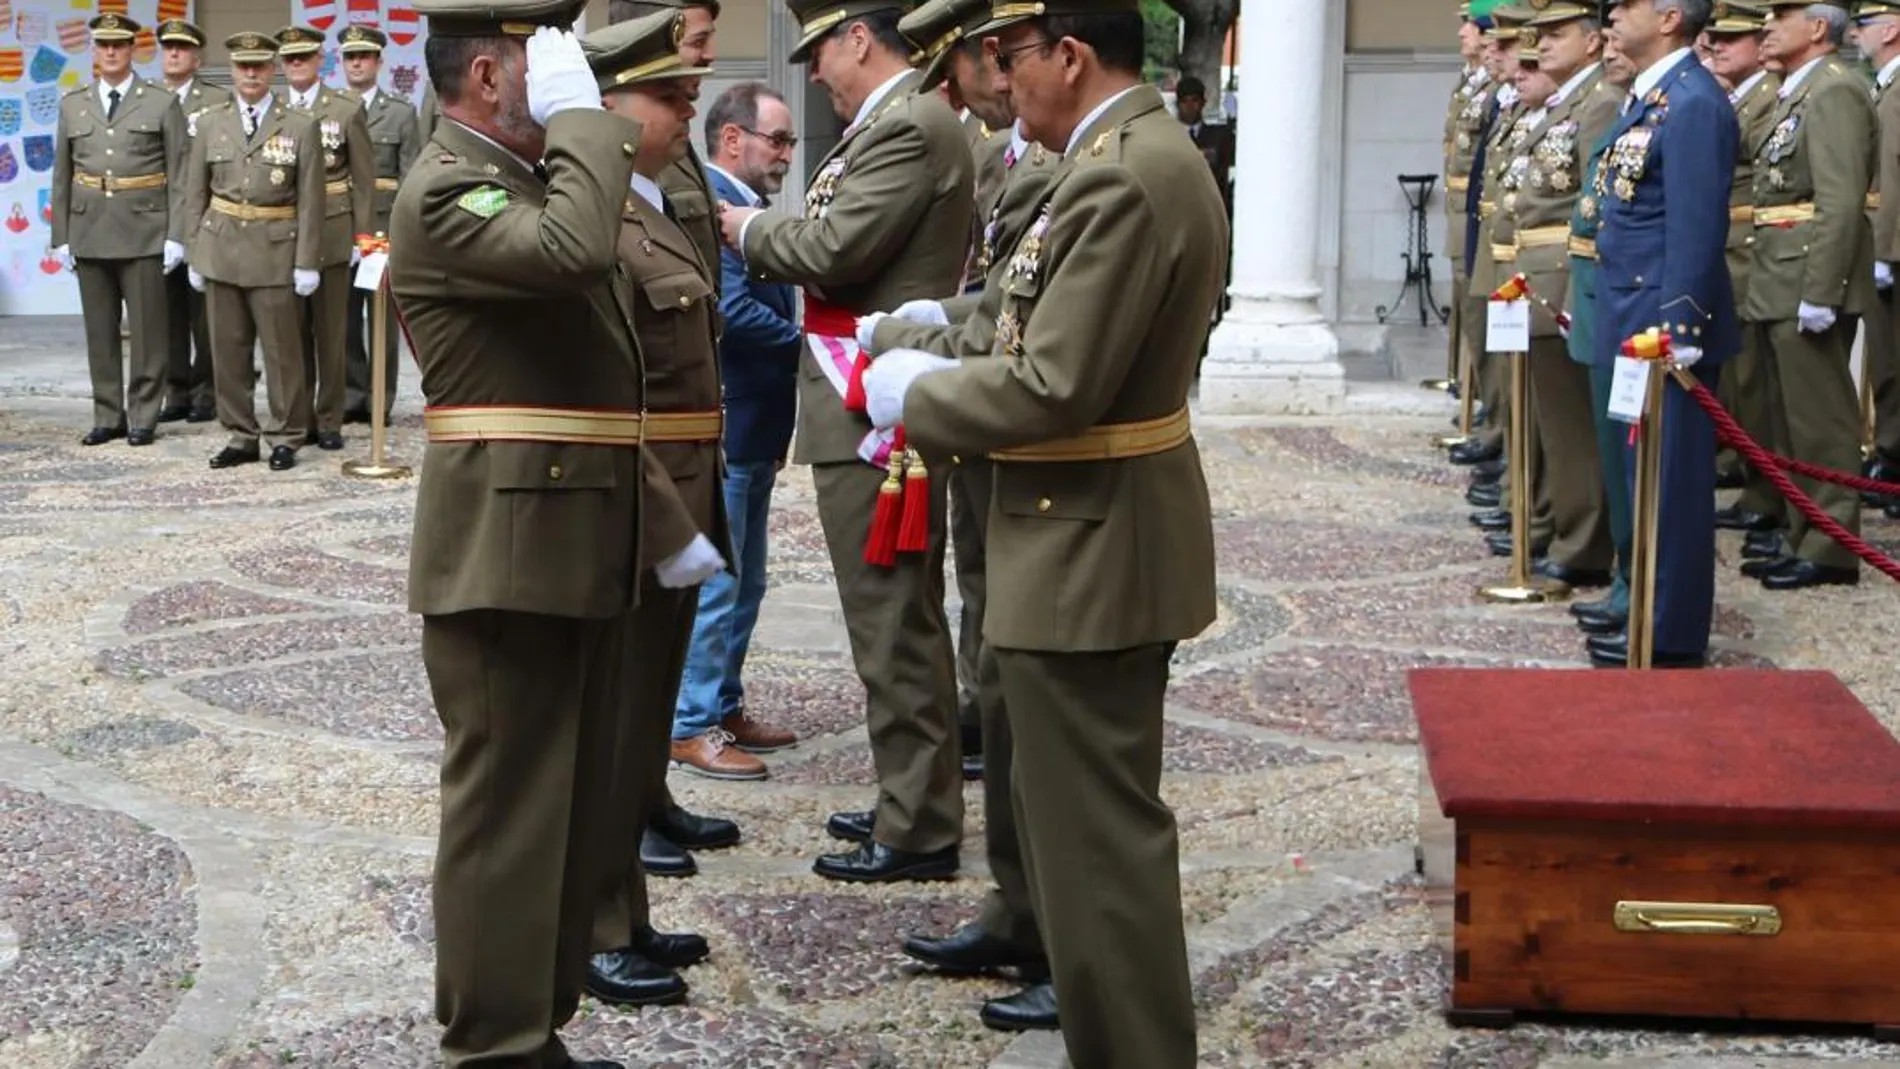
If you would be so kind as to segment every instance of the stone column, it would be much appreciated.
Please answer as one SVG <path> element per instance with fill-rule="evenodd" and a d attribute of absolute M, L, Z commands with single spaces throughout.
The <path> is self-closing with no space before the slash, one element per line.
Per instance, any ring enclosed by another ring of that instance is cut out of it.
<path fill-rule="evenodd" d="M 1321 311 L 1319 266 L 1322 159 L 1337 147 L 1324 145 L 1324 99 L 1328 65 L 1336 62 L 1327 25 L 1339 4 L 1315 4 L 1310 0 L 1246 0 L 1250 41 L 1274 43 L 1271 54 L 1250 67 L 1242 51 L 1240 86 L 1245 114 L 1237 129 L 1231 306 L 1212 334 L 1200 384 L 1201 408 L 1209 414 L 1311 414 L 1340 409 L 1345 391 L 1337 339 Z"/>

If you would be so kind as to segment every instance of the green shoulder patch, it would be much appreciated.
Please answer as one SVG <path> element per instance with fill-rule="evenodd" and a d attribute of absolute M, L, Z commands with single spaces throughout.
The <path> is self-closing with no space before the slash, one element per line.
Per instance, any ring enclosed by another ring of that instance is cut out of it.
<path fill-rule="evenodd" d="M 470 190 L 462 195 L 457 202 L 458 207 L 482 219 L 492 218 L 506 208 L 509 200 L 509 192 L 498 187 L 485 185 Z"/>

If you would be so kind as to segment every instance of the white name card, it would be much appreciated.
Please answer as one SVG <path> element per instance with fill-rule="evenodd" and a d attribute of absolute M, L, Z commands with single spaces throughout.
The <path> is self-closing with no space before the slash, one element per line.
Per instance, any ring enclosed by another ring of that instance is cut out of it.
<path fill-rule="evenodd" d="M 1618 356 L 1615 360 L 1614 372 L 1606 412 L 1609 418 L 1629 424 L 1640 424 L 1644 414 L 1650 378 L 1650 361 Z"/>
<path fill-rule="evenodd" d="M 1528 352 L 1530 344 L 1531 310 L 1528 301 L 1488 301 L 1486 351 L 1492 353 L 1515 352 Z"/>
<path fill-rule="evenodd" d="M 379 288 L 387 265 L 387 253 L 377 252 L 363 256 L 357 267 L 353 282 L 354 288 L 373 291 Z"/>

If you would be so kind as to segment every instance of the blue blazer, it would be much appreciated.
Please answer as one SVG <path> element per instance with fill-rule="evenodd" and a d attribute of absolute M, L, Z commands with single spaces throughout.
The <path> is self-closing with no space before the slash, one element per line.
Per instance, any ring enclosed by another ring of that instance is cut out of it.
<path fill-rule="evenodd" d="M 1601 333 L 1594 347 L 1598 363 L 1611 363 L 1627 337 L 1657 326 L 1673 336 L 1678 344 L 1700 347 L 1705 365 L 1715 366 L 1740 351 L 1741 337 L 1725 250 L 1729 228 L 1729 194 L 1740 134 L 1733 106 L 1712 75 L 1690 54 L 1664 75 L 1657 87 L 1631 106 L 1612 129 L 1610 147 L 1589 190 L 1601 207 L 1597 287 Z"/>
<path fill-rule="evenodd" d="M 726 411 L 724 446 L 728 462 L 776 461 L 787 455 L 796 420 L 798 372 L 803 336 L 796 317 L 795 288 L 789 285 L 759 282 L 747 277 L 744 260 L 730 247 L 721 246 L 720 312 L 724 321 L 719 353 Z M 708 167 L 707 172 L 716 198 L 737 205 L 748 203 L 746 196 L 725 175 Z"/>
<path fill-rule="evenodd" d="M 1481 221 L 1480 204 L 1483 197 L 1488 142 L 1501 110 L 1495 93 L 1488 104 L 1477 142 L 1464 207 L 1467 222 L 1464 261 L 1466 278 L 1470 277 L 1470 267 L 1476 260 Z"/>

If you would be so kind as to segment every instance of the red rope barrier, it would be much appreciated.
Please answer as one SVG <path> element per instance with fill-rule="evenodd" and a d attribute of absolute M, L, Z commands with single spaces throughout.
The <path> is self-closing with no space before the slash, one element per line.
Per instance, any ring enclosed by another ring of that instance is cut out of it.
<path fill-rule="evenodd" d="M 1787 467 L 1814 478 L 1851 486 L 1849 479 L 1876 489 L 1884 487 L 1899 493 L 1899 488 L 1809 465 L 1772 454 L 1753 441 L 1706 387 L 1683 369 L 1671 368 L 1672 374 L 1715 424 L 1719 438 L 1742 455 L 1752 467 L 1763 473 L 1788 502 L 1802 513 L 1812 525 L 1889 578 L 1900 581 L 1900 564 L 1882 554 L 1860 538 L 1850 533 L 1806 496 L 1781 469 Z"/>

